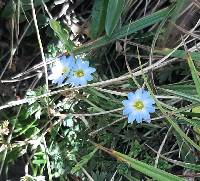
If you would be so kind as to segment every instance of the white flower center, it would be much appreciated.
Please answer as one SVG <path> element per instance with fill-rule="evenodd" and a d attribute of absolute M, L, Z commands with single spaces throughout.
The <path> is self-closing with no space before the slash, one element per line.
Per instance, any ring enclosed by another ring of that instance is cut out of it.
<path fill-rule="evenodd" d="M 63 73 L 67 73 L 69 71 L 68 67 L 63 67 L 62 72 Z"/>

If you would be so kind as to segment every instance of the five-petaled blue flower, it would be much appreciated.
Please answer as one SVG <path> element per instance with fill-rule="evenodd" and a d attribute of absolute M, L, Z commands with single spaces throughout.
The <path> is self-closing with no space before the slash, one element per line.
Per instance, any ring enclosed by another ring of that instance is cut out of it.
<path fill-rule="evenodd" d="M 79 86 L 86 85 L 89 80 L 90 82 L 93 78 L 91 74 L 95 72 L 96 70 L 95 68 L 89 67 L 89 62 L 87 61 L 83 61 L 79 58 L 78 58 L 75 65 L 72 70 L 69 76 L 69 78 L 67 82 L 73 85 L 74 86 Z"/>
<path fill-rule="evenodd" d="M 128 122 L 131 123 L 135 120 L 139 123 L 143 121 L 142 120 L 149 122 L 150 122 L 150 114 L 148 113 L 152 113 L 155 112 L 155 108 L 153 104 L 155 104 L 155 102 L 149 92 L 144 90 L 145 89 L 137 89 L 135 93 L 128 93 L 128 100 L 126 100 L 122 101 L 123 105 L 124 105 L 123 114 L 128 116 Z"/>
<path fill-rule="evenodd" d="M 55 65 L 52 67 L 51 71 L 52 69 L 52 74 L 48 77 L 50 81 L 51 79 L 52 81 L 52 83 L 56 84 L 61 85 L 65 79 L 69 74 L 71 70 L 71 68 L 72 70 L 75 64 L 75 61 L 73 56 L 65 57 L 67 56 L 63 56 L 59 58 L 55 61 Z"/>

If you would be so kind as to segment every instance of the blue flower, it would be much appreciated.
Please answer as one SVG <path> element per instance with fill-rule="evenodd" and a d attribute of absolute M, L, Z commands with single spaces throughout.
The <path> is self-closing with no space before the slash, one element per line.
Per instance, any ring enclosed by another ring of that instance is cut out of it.
<path fill-rule="evenodd" d="M 79 86 L 86 85 L 89 80 L 90 82 L 93 78 L 91 74 L 95 72 L 96 70 L 95 68 L 89 67 L 89 62 L 87 61 L 83 61 L 79 58 L 78 58 L 74 67 L 71 73 L 70 74 L 69 78 L 67 82 L 73 85 L 74 86 Z"/>
<path fill-rule="evenodd" d="M 71 70 L 71 68 L 72 70 L 75 64 L 74 58 L 73 56 L 65 57 L 67 56 L 63 56 L 59 58 L 55 61 L 55 65 L 51 68 L 53 69 L 51 69 L 52 73 L 48 78 L 48 79 L 53 81 L 51 82 L 55 84 L 61 85 L 65 79 L 69 74 Z"/>
<path fill-rule="evenodd" d="M 124 105 L 123 114 L 128 116 L 128 122 L 131 123 L 135 120 L 139 123 L 143 122 L 142 121 L 142 120 L 150 122 L 150 114 L 148 113 L 152 113 L 155 112 L 155 108 L 153 104 L 155 104 L 155 102 L 149 92 L 144 90 L 145 89 L 137 89 L 135 93 L 128 93 L 128 100 L 126 100 L 122 101 L 123 105 Z"/>

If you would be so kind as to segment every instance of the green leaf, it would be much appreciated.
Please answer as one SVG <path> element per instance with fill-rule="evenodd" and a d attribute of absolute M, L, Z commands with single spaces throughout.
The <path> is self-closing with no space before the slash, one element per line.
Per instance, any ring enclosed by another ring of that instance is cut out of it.
<path fill-rule="evenodd" d="M 198 171 L 200 170 L 200 165 L 190 163 L 186 162 L 184 162 L 168 158 L 162 155 L 161 154 L 161 158 L 162 158 L 169 162 L 182 167 L 186 168 L 191 170 Z M 182 140 L 181 139 L 181 144 L 182 144 Z M 184 145 L 180 145 L 182 146 Z M 188 152 L 187 153 L 188 155 Z"/>
<path fill-rule="evenodd" d="M 93 88 L 89 88 L 85 90 L 87 91 L 87 92 L 94 96 L 96 96 L 106 100 L 110 100 L 111 99 L 100 92 L 96 90 Z M 98 100 L 99 102 L 99 99 Z"/>
<path fill-rule="evenodd" d="M 14 137 L 14 138 L 24 134 L 26 134 L 27 131 L 28 133 L 29 129 L 33 129 L 31 130 L 34 131 L 33 128 L 37 128 L 35 124 L 36 120 L 33 120 L 33 121 L 26 125 L 22 127 L 23 128 L 19 130 L 21 131 L 15 136 Z M 19 126 L 18 127 L 19 129 Z"/>
<path fill-rule="evenodd" d="M 92 42 L 86 44 L 80 47 L 75 49 L 73 53 L 76 54 L 78 54 L 90 51 L 93 49 L 95 49 L 108 44 L 116 40 L 124 37 L 131 34 L 143 29 L 149 26 L 159 22 L 163 20 L 164 18 L 168 17 L 172 9 L 168 8 L 166 8 L 164 9 L 159 11 L 148 16 L 142 18 L 136 21 L 124 26 L 119 30 L 113 32 L 112 36 L 108 37 L 109 36 L 103 36 Z"/>
<path fill-rule="evenodd" d="M 180 58 L 182 59 L 186 59 L 187 57 L 187 53 L 183 50 L 177 50 L 171 54 L 170 57 Z M 173 50 L 174 49 L 165 48 L 161 50 L 155 50 L 154 52 L 159 54 L 162 55 L 166 55 L 170 54 Z M 190 56 L 191 56 L 192 60 L 199 61 L 200 61 L 200 53 L 196 52 L 189 52 Z"/>
<path fill-rule="evenodd" d="M 124 0 L 109 0 L 107 11 L 105 26 L 106 34 L 109 36 L 111 36 L 116 27 L 120 20 L 121 14 L 123 10 L 124 4 Z"/>
<path fill-rule="evenodd" d="M 74 173 L 80 170 L 83 166 L 84 165 L 88 163 L 88 162 L 93 156 L 98 149 L 96 147 L 94 150 L 87 155 L 83 156 L 81 159 L 81 161 L 76 164 L 75 167 L 72 168 L 71 172 Z"/>
<path fill-rule="evenodd" d="M 186 143 L 184 142 L 183 144 L 183 138 L 176 132 L 174 132 L 174 136 L 176 137 L 176 142 L 178 145 L 178 147 L 182 149 L 180 153 L 181 159 L 185 161 L 183 162 L 195 163 L 195 159 L 193 155 L 190 151 L 191 147 Z"/>
<path fill-rule="evenodd" d="M 50 25 L 51 27 L 54 31 L 60 40 L 65 46 L 65 47 L 69 53 L 72 52 L 74 45 L 74 44 L 69 38 L 69 34 L 68 30 L 61 26 L 60 24 L 61 23 L 55 20 L 50 20 Z"/>
<path fill-rule="evenodd" d="M 37 102 L 29 106 L 29 108 L 26 113 L 26 118 L 27 118 L 35 113 L 40 110 L 41 110 L 41 105 Z"/>
<path fill-rule="evenodd" d="M 185 179 L 182 179 L 176 176 L 161 170 L 147 164 L 140 161 L 136 160 L 118 152 L 114 151 L 113 155 L 116 156 L 121 159 L 133 168 L 143 173 L 144 174 L 149 176 L 157 180 L 164 181 L 182 181 Z"/>
<path fill-rule="evenodd" d="M 99 148 L 104 151 L 115 157 L 118 160 L 126 163 L 131 167 L 136 170 L 148 176 L 153 178 L 154 179 L 161 181 L 185 181 L 185 180 L 169 173 L 154 167 L 143 162 L 137 160 L 119 152 L 102 147 L 104 146 L 98 145 L 96 143 L 97 148 Z"/>
<path fill-rule="evenodd" d="M 104 29 L 106 16 L 106 12 L 108 4 L 108 0 L 95 0 L 94 3 L 92 11 L 92 15 L 90 31 L 90 36 L 93 38 L 91 39 L 96 39 L 103 31 Z"/>
<path fill-rule="evenodd" d="M 148 88 L 148 89 L 153 97 L 155 101 L 158 108 L 159 108 L 163 115 L 165 115 L 166 118 L 169 123 L 175 130 L 180 136 L 183 140 L 184 139 L 195 148 L 199 151 L 200 151 L 200 146 L 196 144 L 193 140 L 186 135 L 175 121 L 171 119 L 172 118 L 168 115 L 167 115 L 165 110 L 161 105 L 159 101 L 157 99 L 153 93 L 149 84 L 148 83 L 147 79 L 143 73 L 143 77 L 146 84 Z M 198 99 L 197 99 L 198 101 L 200 100 Z"/>
<path fill-rule="evenodd" d="M 162 106 L 153 93 L 149 84 L 147 78 L 144 73 L 144 71 L 142 75 L 148 89 L 151 95 L 154 99 L 156 103 L 157 106 L 162 113 L 162 114 L 166 116 L 165 117 L 166 119 L 169 123 L 175 130 L 180 136 L 183 139 L 190 144 L 199 151 L 200 151 L 200 146 L 195 143 L 191 138 L 186 135 L 175 121 L 171 119 L 171 117 L 167 114 L 165 109 Z M 140 67 L 143 72 L 143 70 L 141 66 L 140 57 L 138 56 L 140 64 Z"/>
<path fill-rule="evenodd" d="M 0 17 L 8 19 L 9 18 L 13 16 L 16 10 L 16 5 L 14 1 L 12 0 L 9 1 L 8 0 L 5 7 L 0 14 Z"/>
<path fill-rule="evenodd" d="M 17 160 L 18 157 L 22 156 L 22 147 L 16 146 L 18 147 L 14 147 L 11 149 L 9 149 L 5 160 L 5 164 L 7 165 L 8 163 L 12 163 L 16 160 Z M 2 160 L 3 154 L 1 152 L 0 157 L 0 163 Z"/>
<path fill-rule="evenodd" d="M 23 9 L 23 11 L 26 11 L 32 9 L 31 4 L 31 0 L 20 0 L 21 6 Z M 43 1 L 42 3 L 42 0 L 35 0 L 33 1 L 34 3 L 34 7 L 37 7 L 42 5 L 43 2 L 44 2 L 45 3 L 49 1 L 50 0 L 43 0 Z"/>
<path fill-rule="evenodd" d="M 188 0 L 176 0 L 175 10 L 172 14 L 171 21 L 176 22 L 176 21 L 180 16 L 180 15 L 182 12 L 190 3 Z"/>
<path fill-rule="evenodd" d="M 16 6 L 18 5 L 17 2 L 18 4 L 17 0 L 10 0 L 6 2 L 6 6 L 5 7 L 0 14 L 0 17 L 8 19 L 9 18 L 13 16 L 16 10 Z M 20 7 L 23 9 L 19 12 L 21 13 L 20 16 L 20 21 L 22 16 L 24 17 L 24 12 L 28 10 L 31 10 L 32 6 L 31 8 L 31 1 L 29 0 L 20 0 Z M 34 7 L 37 7 L 42 5 L 42 1 L 40 0 L 34 0 Z M 50 1 L 48 0 L 43 0 L 44 3 Z"/>
<path fill-rule="evenodd" d="M 198 94 L 199 98 L 200 96 L 200 79 L 198 75 L 198 72 L 192 60 L 192 56 L 191 58 L 190 54 L 188 54 L 188 59 L 187 57 L 189 67 L 190 67 L 191 72 L 193 80 L 195 84 L 196 90 Z"/>
<path fill-rule="evenodd" d="M 130 181 L 141 181 L 139 179 L 135 178 L 130 175 L 123 173 L 122 174 L 123 176 Z"/>
<path fill-rule="evenodd" d="M 171 24 L 174 23 L 176 23 L 177 20 L 185 9 L 186 8 L 189 6 L 190 2 L 191 1 L 185 0 L 175 0 L 174 3 L 175 1 L 175 6 L 174 10 L 171 14 L 171 16 L 170 20 L 172 23 L 169 23 L 166 28 L 166 32 L 164 36 L 164 38 L 166 42 L 170 39 L 174 29 L 174 26 Z"/>
<path fill-rule="evenodd" d="M 198 127 L 193 127 L 193 128 L 195 132 L 196 138 L 200 144 L 200 135 L 199 137 L 200 133 L 200 126 Z M 193 113 L 200 114 L 200 106 L 196 106 L 198 107 L 194 107 L 192 110 Z M 196 116 L 195 115 L 195 117 L 196 117 Z M 199 117 L 200 117 L 200 116 L 199 115 Z M 199 123 L 199 120 L 198 121 Z"/>
<path fill-rule="evenodd" d="M 197 97 L 191 94 L 187 94 L 182 91 L 171 90 L 166 88 L 162 89 L 164 88 L 158 88 L 161 90 L 165 92 L 167 92 L 173 95 L 175 95 L 189 101 L 193 102 L 200 103 L 200 99 Z"/>
<path fill-rule="evenodd" d="M 40 165 L 39 166 L 43 164 L 46 164 L 46 160 L 40 159 L 41 160 L 37 159 L 39 160 L 33 160 L 32 163 L 36 165 Z"/>
<path fill-rule="evenodd" d="M 162 88 L 167 89 L 173 90 L 175 91 L 184 93 L 188 95 L 192 95 L 190 96 L 195 95 L 196 97 L 197 93 L 195 89 L 195 84 L 194 86 L 193 82 L 187 82 L 189 81 L 185 82 L 183 83 L 185 84 L 175 84 L 163 85 Z"/>

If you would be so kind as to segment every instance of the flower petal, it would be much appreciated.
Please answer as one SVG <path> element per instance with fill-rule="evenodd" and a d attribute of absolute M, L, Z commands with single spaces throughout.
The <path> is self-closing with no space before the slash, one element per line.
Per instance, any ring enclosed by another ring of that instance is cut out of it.
<path fill-rule="evenodd" d="M 155 111 L 155 107 L 151 106 L 146 106 L 145 109 L 150 113 L 154 113 Z"/>
<path fill-rule="evenodd" d="M 142 112 L 138 112 L 137 114 L 136 121 L 139 123 L 141 123 L 143 119 L 143 117 Z"/>
<path fill-rule="evenodd" d="M 144 110 L 142 113 L 142 116 L 145 121 L 148 120 L 150 120 L 150 115 L 148 111 Z"/>
<path fill-rule="evenodd" d="M 78 58 L 75 65 L 74 64 L 73 70 L 70 74 L 68 82 L 69 82 L 73 85 L 75 86 L 82 85 L 86 85 L 87 83 L 87 81 L 91 81 L 93 78 L 91 74 L 92 73 L 96 71 L 96 69 L 91 67 L 89 67 L 89 62 L 87 61 L 83 61 L 79 58 Z M 83 71 L 83 76 L 80 76 L 80 77 L 75 74 L 76 71 Z"/>
<path fill-rule="evenodd" d="M 136 120 L 139 123 L 141 123 L 143 119 L 144 120 L 148 122 L 150 122 L 150 113 L 151 113 L 155 112 L 155 108 L 153 105 L 155 102 L 151 96 L 148 91 L 146 91 L 143 89 L 138 89 L 134 92 L 136 93 L 129 92 L 131 93 L 128 93 L 128 98 L 127 100 L 123 100 L 122 102 L 123 106 L 124 104 L 123 115 L 128 115 L 128 121 L 129 123 L 132 122 L 132 119 Z M 134 108 L 133 104 L 134 106 L 135 101 L 140 101 L 144 106 L 138 108 Z"/>
<path fill-rule="evenodd" d="M 133 112 L 131 107 L 128 107 L 128 106 L 124 108 L 123 111 L 123 115 L 128 115 L 128 114 Z"/>
<path fill-rule="evenodd" d="M 128 95 L 128 99 L 133 100 L 131 99 L 135 99 L 135 94 L 131 92 L 129 93 L 128 93 L 127 97 Z"/>
<path fill-rule="evenodd" d="M 128 100 L 123 100 L 122 103 L 125 107 L 127 106 L 131 106 L 132 101 Z"/>
<path fill-rule="evenodd" d="M 60 85 L 61 85 L 65 78 L 62 76 L 61 76 L 58 78 L 53 80 L 52 83 L 54 83 Z"/>
<path fill-rule="evenodd" d="M 128 117 L 128 123 L 133 123 L 133 122 L 136 118 L 134 114 L 129 114 Z"/>
<path fill-rule="evenodd" d="M 97 70 L 95 68 L 89 67 L 85 70 L 84 71 L 88 74 L 90 74 L 95 72 Z"/>
<path fill-rule="evenodd" d="M 139 89 L 137 89 L 135 93 L 136 100 L 137 99 L 142 99 L 143 89 L 141 88 Z"/>

